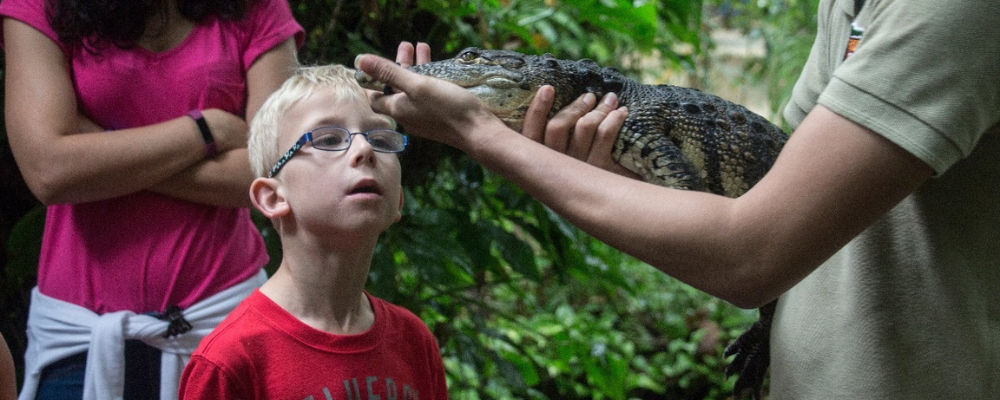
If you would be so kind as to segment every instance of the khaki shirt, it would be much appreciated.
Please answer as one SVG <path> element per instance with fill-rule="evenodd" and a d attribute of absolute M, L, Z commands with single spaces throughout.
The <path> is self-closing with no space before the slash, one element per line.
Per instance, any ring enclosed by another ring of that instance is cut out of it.
<path fill-rule="evenodd" d="M 785 113 L 787 120 L 797 125 L 817 103 L 881 135 L 930 165 L 938 175 L 875 223 L 780 299 L 772 331 L 771 399 L 1000 399 L 1000 127 L 1000 2 L 972 0 L 869 0 L 856 17 L 853 0 L 821 1 L 817 39 Z M 844 60 L 853 25 L 864 30 L 855 52 Z"/>

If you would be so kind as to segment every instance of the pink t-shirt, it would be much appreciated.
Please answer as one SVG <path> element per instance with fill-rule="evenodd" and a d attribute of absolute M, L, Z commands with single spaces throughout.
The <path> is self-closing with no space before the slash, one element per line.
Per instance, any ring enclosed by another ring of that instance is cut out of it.
<path fill-rule="evenodd" d="M 223 208 L 189 202 L 146 191 L 90 203 L 48 206 L 37 280 L 41 293 L 102 313 L 126 309 L 140 312 L 161 311 L 171 305 L 187 306 L 254 275 L 267 262 L 267 252 L 246 208 Z M 241 21 L 210 19 L 196 26 L 182 43 L 171 49 L 156 54 L 138 46 L 125 50 L 109 45 L 96 55 L 60 43 L 45 16 L 44 0 L 4 0 L 0 5 L 0 14 L 29 24 L 59 44 L 70 61 L 77 100 L 81 111 L 100 126 L 112 130 L 148 125 L 183 116 L 191 109 L 219 108 L 243 116 L 246 102 L 246 72 L 257 57 L 294 35 L 298 46 L 303 40 L 303 29 L 294 19 L 286 0 L 260 0 Z"/>

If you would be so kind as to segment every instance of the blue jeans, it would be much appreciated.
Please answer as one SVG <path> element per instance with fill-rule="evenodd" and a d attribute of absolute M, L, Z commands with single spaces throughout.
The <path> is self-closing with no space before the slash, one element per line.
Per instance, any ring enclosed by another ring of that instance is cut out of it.
<path fill-rule="evenodd" d="M 125 373 L 124 400 L 138 399 L 146 400 L 159 398 L 161 352 L 157 349 L 137 340 L 125 340 Z M 82 399 L 87 355 L 87 351 L 63 359 L 46 367 L 42 372 L 37 393 L 36 400 L 55 400 Z"/>

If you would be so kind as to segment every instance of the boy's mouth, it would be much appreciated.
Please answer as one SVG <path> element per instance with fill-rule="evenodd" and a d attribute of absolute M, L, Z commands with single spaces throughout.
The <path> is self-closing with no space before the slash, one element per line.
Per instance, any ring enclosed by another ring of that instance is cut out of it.
<path fill-rule="evenodd" d="M 361 194 L 374 194 L 381 195 L 381 191 L 377 184 L 374 180 L 368 179 L 364 179 L 356 184 L 349 192 L 348 195 Z"/>

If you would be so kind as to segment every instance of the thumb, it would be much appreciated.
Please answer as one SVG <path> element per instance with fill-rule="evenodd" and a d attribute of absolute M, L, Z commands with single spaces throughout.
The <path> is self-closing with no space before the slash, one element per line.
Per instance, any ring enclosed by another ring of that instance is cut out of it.
<path fill-rule="evenodd" d="M 396 88 L 405 92 L 406 88 L 403 87 L 407 82 L 412 80 L 413 77 L 407 74 L 414 74 L 392 61 L 382 57 L 370 54 L 359 54 L 354 61 L 354 68 L 363 72 L 375 80 L 389 86 Z"/>

